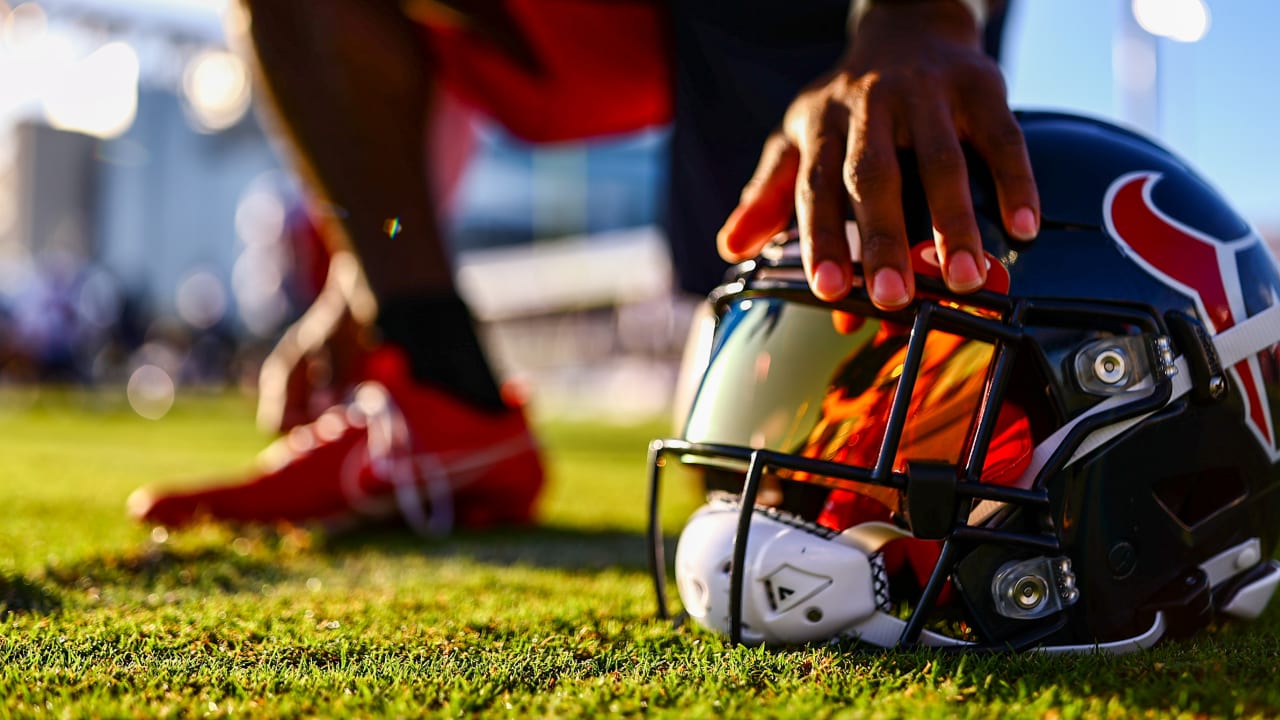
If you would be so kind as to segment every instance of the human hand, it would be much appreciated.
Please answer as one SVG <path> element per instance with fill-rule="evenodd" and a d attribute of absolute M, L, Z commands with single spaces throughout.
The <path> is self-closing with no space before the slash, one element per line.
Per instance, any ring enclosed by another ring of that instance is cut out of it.
<path fill-rule="evenodd" d="M 914 147 L 934 226 L 934 234 L 945 282 L 954 292 L 973 292 L 987 280 L 981 239 L 974 216 L 962 143 L 968 141 L 990 168 L 997 190 L 1003 223 L 1012 237 L 1028 242 L 1039 228 L 1039 200 L 1022 133 L 1007 103 L 1003 79 L 996 63 L 982 52 L 977 26 L 965 6 L 952 0 L 931 0 L 923 2 L 871 4 L 839 66 L 804 91 L 790 106 L 779 129 L 766 142 L 757 168 L 717 238 L 721 255 L 730 262 L 750 258 L 796 217 L 806 274 L 814 295 L 830 301 L 848 294 L 852 281 L 851 251 L 845 233 L 846 210 L 851 203 L 860 229 L 860 252 L 870 298 L 880 309 L 892 310 L 907 306 L 915 292 L 903 215 L 898 148 Z"/>
<path fill-rule="evenodd" d="M 324 288 L 302 317 L 290 326 L 264 361 L 259 375 L 258 424 L 263 431 L 278 433 L 312 421 L 331 406 L 342 401 L 354 385 L 360 381 L 367 349 L 364 344 L 365 331 L 372 320 L 375 304 L 363 282 L 357 260 L 348 253 L 334 253 Z"/>

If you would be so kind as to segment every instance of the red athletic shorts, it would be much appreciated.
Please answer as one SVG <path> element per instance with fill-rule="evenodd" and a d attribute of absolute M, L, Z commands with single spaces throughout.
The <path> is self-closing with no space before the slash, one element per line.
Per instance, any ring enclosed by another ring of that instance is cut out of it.
<path fill-rule="evenodd" d="M 437 64 L 437 72 L 443 86 L 467 104 L 496 120 L 519 138 L 536 142 L 554 142 L 632 131 L 669 122 L 672 108 L 669 30 L 664 3 L 656 0 L 504 0 L 505 7 L 543 67 L 540 73 L 531 72 L 508 57 L 491 42 L 443 15 L 414 13 L 423 26 Z"/>

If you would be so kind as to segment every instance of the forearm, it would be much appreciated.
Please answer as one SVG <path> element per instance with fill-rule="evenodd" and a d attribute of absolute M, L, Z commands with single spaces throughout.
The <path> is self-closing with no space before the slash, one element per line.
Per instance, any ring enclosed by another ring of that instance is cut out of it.
<path fill-rule="evenodd" d="M 272 114 L 288 139 L 297 164 L 319 190 L 365 268 L 371 288 L 380 299 L 451 287 L 451 273 L 430 203 L 423 142 L 432 88 L 426 52 L 414 25 L 401 12 L 395 0 L 241 0 L 252 21 L 241 44 L 253 55 Z"/>

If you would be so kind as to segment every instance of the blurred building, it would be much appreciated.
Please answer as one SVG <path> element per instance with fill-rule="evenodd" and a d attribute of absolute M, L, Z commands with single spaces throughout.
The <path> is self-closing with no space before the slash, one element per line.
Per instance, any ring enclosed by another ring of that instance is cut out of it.
<path fill-rule="evenodd" d="M 247 346 L 260 355 L 286 323 L 300 312 L 311 291 L 290 277 L 301 262 L 285 236 L 286 218 L 300 206 L 299 189 L 271 150 L 269 139 L 252 111 L 248 70 L 223 44 L 225 0 L 41 0 L 10 5 L 0 2 L 0 364 L 37 378 L 125 381 L 144 365 L 177 383 L 226 379 Z M 623 326 L 662 334 L 638 352 L 667 366 L 683 336 L 669 299 L 669 267 L 659 225 L 667 133 L 654 131 L 601 143 L 532 148 L 473 118 L 464 119 L 476 149 L 449 201 L 445 229 L 459 255 L 463 290 L 473 297 L 504 370 L 529 375 L 554 374 L 559 363 L 609 363 L 638 349 L 623 337 Z M 624 267 L 626 276 L 615 282 L 608 271 Z M 513 266 L 525 282 L 510 283 Z M 25 354 L 25 366 L 5 359 Z"/>

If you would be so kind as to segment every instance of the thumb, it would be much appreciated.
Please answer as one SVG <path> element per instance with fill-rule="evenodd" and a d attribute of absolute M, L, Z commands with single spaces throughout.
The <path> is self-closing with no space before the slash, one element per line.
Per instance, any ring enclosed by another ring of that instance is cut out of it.
<path fill-rule="evenodd" d="M 743 190 L 738 205 L 725 222 L 717 236 L 718 250 L 726 261 L 735 262 L 755 256 L 773 236 L 787 228 L 794 216 L 796 179 L 799 163 L 799 152 L 781 133 L 775 133 L 766 141 L 758 164 L 753 176 Z"/>

